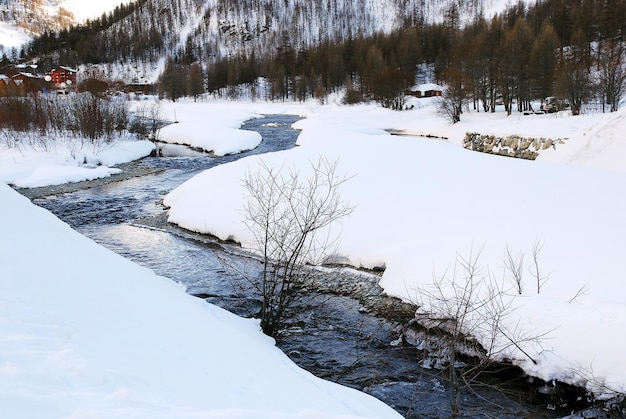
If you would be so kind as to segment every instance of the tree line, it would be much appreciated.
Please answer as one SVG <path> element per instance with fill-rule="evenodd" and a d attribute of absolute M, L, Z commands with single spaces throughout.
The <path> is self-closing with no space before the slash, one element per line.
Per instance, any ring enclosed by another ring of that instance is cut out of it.
<path fill-rule="evenodd" d="M 624 91 L 626 76 L 623 66 L 626 1 L 602 1 L 590 0 L 574 1 L 554 0 L 527 7 L 521 2 L 488 20 L 480 17 L 462 27 L 458 10 L 454 4 L 448 9 L 442 22 L 407 26 L 389 33 L 378 33 L 370 36 L 358 35 L 339 43 L 328 39 L 316 45 L 294 44 L 287 35 L 269 54 L 257 55 L 254 50 L 199 63 L 189 61 L 186 52 L 171 57 L 159 81 L 159 90 L 162 95 L 175 100 L 179 97 L 198 94 L 197 90 L 203 83 L 205 91 L 221 95 L 241 95 L 243 89 L 246 93 L 271 99 L 296 99 L 321 98 L 340 89 L 347 89 L 346 101 L 352 102 L 369 99 L 378 100 L 385 106 L 398 109 L 403 105 L 403 93 L 418 79 L 427 79 L 448 86 L 448 92 L 457 104 L 455 110 L 458 119 L 464 106 L 472 106 L 475 110 L 494 111 L 496 104 L 503 104 L 507 112 L 529 110 L 533 99 L 554 95 L 568 100 L 575 112 L 579 112 L 584 102 L 596 98 L 607 110 L 616 111 Z M 260 77 L 266 82 L 263 89 L 257 84 Z M 191 65 L 199 66 L 192 73 Z"/>
<path fill-rule="evenodd" d="M 616 110 L 624 91 L 625 77 L 623 67 L 626 0 L 560 0 L 538 1 L 529 6 L 520 1 L 492 18 L 479 17 L 470 22 L 461 23 L 462 9 L 459 2 L 451 2 L 439 23 L 427 23 L 421 18 L 409 19 L 397 29 L 384 33 L 349 32 L 340 39 L 329 34 L 314 42 L 296 34 L 301 28 L 277 28 L 268 22 L 258 31 L 244 31 L 246 36 L 273 38 L 272 44 L 262 46 L 241 38 L 241 28 L 232 36 L 233 26 L 222 22 L 217 35 L 201 25 L 184 40 L 172 38 L 169 30 L 175 22 L 184 21 L 183 11 L 189 8 L 201 9 L 203 3 L 196 0 L 169 1 L 167 9 L 152 1 L 143 0 L 119 6 L 112 12 L 81 26 L 56 33 L 46 33 L 28 46 L 28 54 L 66 65 L 107 62 L 155 62 L 166 55 L 166 64 L 157 84 L 160 95 L 174 100 L 184 96 L 197 97 L 204 92 L 235 97 L 242 94 L 269 99 L 289 100 L 324 99 L 328 94 L 346 88 L 346 101 L 375 100 L 390 108 L 401 109 L 404 103 L 404 93 L 417 80 L 427 80 L 447 85 L 452 119 L 458 119 L 465 106 L 491 112 L 501 102 L 507 112 L 528 110 L 533 99 L 555 96 L 568 100 L 574 111 L 579 111 L 584 101 L 596 100 L 607 110 Z M 207 8 L 202 19 L 206 26 L 220 10 Z M 241 46 L 237 48 L 218 47 L 219 38 Z"/>

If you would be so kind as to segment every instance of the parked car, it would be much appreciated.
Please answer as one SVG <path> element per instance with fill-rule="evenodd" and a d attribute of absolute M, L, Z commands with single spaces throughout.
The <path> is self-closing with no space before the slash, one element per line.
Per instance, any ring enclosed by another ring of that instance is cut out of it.
<path fill-rule="evenodd" d="M 551 113 L 560 111 L 566 109 L 570 108 L 569 102 L 566 100 L 560 99 L 556 97 L 551 96 L 545 98 L 542 104 L 542 110 L 546 113 Z"/>

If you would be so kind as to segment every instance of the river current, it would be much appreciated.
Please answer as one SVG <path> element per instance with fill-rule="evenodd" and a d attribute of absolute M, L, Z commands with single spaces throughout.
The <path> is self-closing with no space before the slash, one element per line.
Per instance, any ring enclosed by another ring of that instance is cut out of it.
<path fill-rule="evenodd" d="M 242 128 L 259 132 L 263 138 L 261 145 L 252 151 L 230 156 L 215 157 L 180 146 L 161 145 L 162 156 L 145 158 L 135 164 L 158 169 L 158 173 L 63 194 L 34 199 L 36 204 L 48 209 L 81 233 L 113 251 L 185 286 L 189 293 L 243 316 L 252 316 L 258 304 L 245 289 L 229 267 L 235 265 L 250 270 L 259 269 L 255 260 L 243 256 L 237 247 L 184 233 L 170 228 L 162 228 L 165 212 L 160 202 L 163 196 L 192 176 L 212 167 L 254 154 L 276 152 L 294 147 L 298 132 L 289 127 L 298 119 L 288 115 L 268 115 L 264 118 L 248 121 Z M 323 378 L 367 392 L 382 400 L 407 418 L 434 418 L 449 417 L 451 413 L 448 385 L 441 371 L 419 368 L 423 353 L 412 346 L 399 340 L 400 322 L 375 316 L 357 299 L 347 293 L 310 291 L 289 318 L 288 327 L 277 337 L 277 345 L 300 366 Z M 483 418 L 556 417 L 541 401 L 534 405 L 527 402 L 529 396 L 517 393 L 513 395 L 488 387 L 463 391 L 461 417 Z M 338 283 L 345 281 L 376 281 L 375 274 L 340 268 L 323 273 Z M 215 199 L 219 201 L 219 190 L 206 192 L 215 194 Z"/>

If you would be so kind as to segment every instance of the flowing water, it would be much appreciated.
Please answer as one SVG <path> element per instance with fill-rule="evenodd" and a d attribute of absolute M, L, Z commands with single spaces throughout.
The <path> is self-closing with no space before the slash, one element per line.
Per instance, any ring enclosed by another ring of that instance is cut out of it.
<path fill-rule="evenodd" d="M 135 164 L 161 170 L 157 173 L 64 194 L 35 199 L 35 203 L 48 209 L 81 233 L 121 255 L 185 285 L 189 293 L 243 316 L 251 316 L 258 308 L 258 304 L 229 265 L 251 272 L 260 269 L 256 260 L 240 256 L 241 252 L 237 247 L 188 234 L 164 224 L 164 209 L 159 202 L 164 195 L 200 171 L 253 154 L 278 151 L 294 147 L 298 132 L 289 127 L 297 117 L 282 115 L 269 115 L 265 118 L 248 121 L 243 128 L 260 132 L 263 137 L 261 145 L 252 151 L 233 156 L 215 157 L 180 146 L 162 145 L 162 157 L 146 158 Z M 420 368 L 421 351 L 399 340 L 400 328 L 396 321 L 375 316 L 356 298 L 348 292 L 316 292 L 308 293 L 291 314 L 286 328 L 277 339 L 277 345 L 300 366 L 323 378 L 365 391 L 384 401 L 407 418 L 437 418 L 450 416 L 448 385 L 440 371 Z M 461 417 L 554 417 L 554 413 L 541 406 L 519 403 L 490 387 L 463 392 Z M 376 275 L 347 269 L 329 270 L 322 272 L 329 283 L 344 284 L 348 281 L 376 284 Z M 219 190 L 214 190 L 215 199 L 219 200 Z"/>

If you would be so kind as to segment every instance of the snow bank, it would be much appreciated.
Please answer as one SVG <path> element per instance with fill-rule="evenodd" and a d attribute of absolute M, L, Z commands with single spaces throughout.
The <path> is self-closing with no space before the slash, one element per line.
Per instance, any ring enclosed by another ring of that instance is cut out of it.
<path fill-rule="evenodd" d="M 106 177 L 120 172 L 120 169 L 108 167 L 141 158 L 150 154 L 154 148 L 154 144 L 149 141 L 126 141 L 120 140 L 95 152 L 86 146 L 80 150 L 75 150 L 72 145 L 64 143 L 54 144 L 49 151 L 31 147 L 24 146 L 9 148 L 0 143 L 0 182 L 27 188 L 54 185 L 89 180 Z"/>
<path fill-rule="evenodd" d="M 378 400 L 359 392 L 321 380 L 298 368 L 261 333 L 257 322 L 240 318 L 188 295 L 178 285 L 103 248 L 79 234 L 44 210 L 35 206 L 5 185 L 0 184 L 0 229 L 2 236 L 0 243 L 0 401 L 3 417 L 57 418 L 61 417 L 134 418 L 306 418 L 401 417 Z"/>
<path fill-rule="evenodd" d="M 343 233 L 339 253 L 357 267 L 386 266 L 381 284 L 387 293 L 415 302 L 419 289 L 432 283 L 433 276 L 442 276 L 457 258 L 479 252 L 482 271 L 512 285 L 504 271 L 505 248 L 525 254 L 524 293 L 513 301 L 517 308 L 511 324 L 518 322 L 526 336 L 545 336 L 541 340 L 526 343 L 524 349 L 539 362 L 535 365 L 514 349 L 501 355 L 512 358 L 530 373 L 547 380 L 558 379 L 584 385 L 580 371 L 618 390 L 626 386 L 626 362 L 618 350 L 626 340 L 617 331 L 626 327 L 626 289 L 620 255 L 626 253 L 626 197 L 620 193 L 626 183 L 626 156 L 620 144 L 622 114 L 573 117 L 546 115 L 465 114 L 462 123 L 451 125 L 436 114 L 432 101 L 415 101 L 414 111 L 391 112 L 373 105 L 321 107 L 309 102 L 300 112 L 308 117 L 295 124 L 302 132 L 297 143 L 301 146 L 288 151 L 247 158 L 209 170 L 185 183 L 165 197 L 164 203 L 170 207 L 170 221 L 191 229 L 237 240 L 247 247 L 253 241 L 241 220 L 244 196 L 241 181 L 246 171 L 256 168 L 261 160 L 270 167 L 305 169 L 320 156 L 339 162 L 340 171 L 354 177 L 343 187 L 344 198 L 357 208 L 342 224 Z M 467 131 L 498 134 L 536 135 L 570 139 L 545 159 L 554 162 L 570 162 L 584 166 L 609 165 L 614 171 L 519 160 L 467 151 L 458 146 Z M 529 268 L 535 243 L 541 245 L 540 268 L 549 277 L 538 296 Z M 386 130 L 444 137 L 449 141 L 387 135 Z M 585 138 L 596 138 L 589 147 L 607 152 L 585 152 Z M 595 391 L 607 391 L 591 383 L 586 383 Z M 220 200 L 208 200 L 217 193 Z M 567 155 L 577 155 L 575 162 Z"/>
<path fill-rule="evenodd" d="M 570 117 L 566 114 L 505 116 L 504 112 L 488 113 L 465 113 L 461 122 L 452 126 L 435 112 L 435 99 L 411 99 L 412 111 L 392 112 L 373 105 L 343 106 L 313 102 L 301 104 L 274 104 L 246 102 L 165 103 L 162 107 L 167 118 L 179 121 L 180 133 L 193 145 L 232 153 L 241 148 L 242 138 L 253 136 L 236 130 L 245 119 L 267 113 L 288 113 L 307 116 L 294 125 L 302 131 L 296 148 L 287 151 L 250 157 L 208 170 L 187 182 L 165 197 L 165 203 L 170 206 L 170 221 L 191 229 L 250 244 L 251 239 L 242 222 L 244 193 L 240 182 L 247 170 L 256 168 L 261 161 L 269 166 L 305 170 L 321 156 L 339 162 L 339 172 L 352 177 L 343 190 L 344 198 L 357 208 L 342 224 L 342 242 L 338 252 L 358 267 L 386 266 L 381 283 L 387 293 L 409 300 L 417 299 L 417 290 L 431 283 L 434 275 L 443 275 L 457 258 L 481 251 L 479 263 L 483 271 L 510 285 L 504 271 L 504 254 L 507 247 L 515 254 L 525 254 L 523 295 L 515 298 L 515 317 L 510 319 L 529 336 L 545 336 L 540 342 L 528 342 L 524 349 L 539 362 L 535 365 L 517 351 L 505 352 L 529 372 L 542 378 L 583 384 L 587 374 L 599 382 L 586 384 L 595 391 L 623 390 L 626 385 L 626 361 L 618 349 L 626 343 L 619 331 L 626 327 L 626 286 L 620 260 L 626 252 L 626 196 L 620 192 L 626 183 L 626 150 L 622 144 L 626 110 L 611 114 Z M 467 151 L 459 147 L 467 131 L 488 134 L 568 138 L 554 150 L 543 150 L 537 161 L 524 161 Z M 53 160 L 56 168 L 78 164 L 61 153 L 20 153 L 15 150 L 1 150 L 0 155 L 0 180 L 11 183 L 23 181 Z M 537 295 L 536 285 L 529 271 L 534 244 L 541 243 L 540 268 L 549 278 Z M 69 271 L 91 278 L 91 271 L 79 255 L 66 263 Z M 40 174 L 38 183 L 50 182 L 62 169 Z M 402 137 L 388 135 L 389 129 L 414 136 Z M 8 235 L 0 244 L 8 249 L 12 240 Z M 201 142 L 209 139 L 217 144 L 205 147 Z M 114 377 L 113 381 L 122 385 L 127 378 Z M 71 380 L 84 378 L 79 371 Z M 107 156 L 98 157 L 108 164 Z"/>
<path fill-rule="evenodd" d="M 240 125 L 247 120 L 260 116 L 244 111 L 234 111 L 231 107 L 227 108 L 216 107 L 210 108 L 183 102 L 176 104 L 169 103 L 163 111 L 164 117 L 174 123 L 164 127 L 160 130 L 158 139 L 163 142 L 188 145 L 222 156 L 252 149 L 258 146 L 262 139 L 257 132 L 239 130 Z"/>
<path fill-rule="evenodd" d="M 540 155 L 539 160 L 547 162 L 616 170 L 624 170 L 626 166 L 625 156 L 626 152 L 626 108 L 622 108 L 614 113 L 595 118 L 583 115 L 580 119 L 585 119 L 590 122 L 578 130 L 566 144 L 559 146 L 557 150 L 551 150 Z"/>

